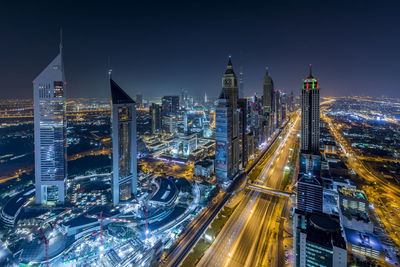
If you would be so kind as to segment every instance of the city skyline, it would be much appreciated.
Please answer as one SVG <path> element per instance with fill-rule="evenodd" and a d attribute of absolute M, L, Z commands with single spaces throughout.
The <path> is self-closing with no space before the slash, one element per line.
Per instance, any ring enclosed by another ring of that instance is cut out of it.
<path fill-rule="evenodd" d="M 2 86 L 12 91 L 0 90 L 0 266 L 125 266 L 168 267 L 253 266 L 294 267 L 319 266 L 394 266 L 400 263 L 400 97 L 382 97 L 386 92 L 395 96 L 398 46 L 400 39 L 395 33 L 400 22 L 394 1 L 384 0 L 378 6 L 371 1 L 330 2 L 278 0 L 255 3 L 232 1 L 217 2 L 110 3 L 40 2 L 16 6 L 8 2 L 0 12 L 0 20 L 9 19 L 0 33 L 9 37 L 0 46 L 9 47 L 0 65 L 3 75 Z M 26 92 L 26 76 L 36 75 Z M 60 32 L 55 45 L 53 31 Z"/>
<path fill-rule="evenodd" d="M 17 35 L 4 28 L 0 32 L 8 40 L 0 46 L 1 51 L 16 51 L 6 54 L 0 64 L 0 69 L 4 76 L 0 98 L 28 97 L 30 82 L 38 71 L 43 68 L 55 52 L 60 27 L 64 28 L 65 66 L 69 84 L 69 97 L 108 97 L 109 93 L 105 85 L 109 57 L 116 78 L 127 85 L 127 92 L 132 95 L 142 92 L 148 98 L 148 92 L 165 95 L 173 94 L 183 88 L 193 95 L 203 96 L 205 91 L 209 96 L 217 96 L 215 92 L 219 87 L 218 75 L 222 71 L 218 68 L 231 54 L 239 69 L 243 71 L 245 95 L 262 94 L 262 78 L 266 65 L 277 82 L 274 87 L 289 92 L 297 88 L 297 81 L 304 76 L 304 66 L 312 63 L 318 70 L 317 75 L 325 81 L 323 85 L 325 95 L 362 94 L 377 96 L 385 95 L 399 97 L 396 87 L 397 47 L 400 41 L 395 31 L 400 22 L 395 11 L 399 5 L 393 1 L 383 1 L 379 6 L 370 1 L 343 1 L 342 5 L 312 1 L 299 2 L 285 1 L 273 1 L 262 4 L 244 4 L 236 1 L 227 6 L 220 3 L 189 4 L 175 3 L 150 7 L 145 4 L 125 5 L 80 5 L 78 11 L 75 4 L 43 2 L 37 5 L 28 4 L 22 9 L 10 3 L 3 7 L 3 24 L 11 25 L 21 34 Z M 47 23 L 32 17 L 36 10 L 46 12 L 51 23 Z M 307 43 L 303 37 L 311 35 L 319 36 L 316 42 Z M 204 40 L 212 40 L 213 45 L 204 50 Z M 311 19 L 303 17 L 309 10 L 313 10 Z M 52 15 L 57 8 L 62 8 L 65 12 Z M 236 42 L 226 42 L 230 35 Z M 345 87 L 337 82 L 346 79 Z M 29 47 L 23 46 L 25 42 L 31 43 Z M 134 15 L 128 17 L 130 10 Z M 18 72 L 19 76 L 12 75 Z"/>

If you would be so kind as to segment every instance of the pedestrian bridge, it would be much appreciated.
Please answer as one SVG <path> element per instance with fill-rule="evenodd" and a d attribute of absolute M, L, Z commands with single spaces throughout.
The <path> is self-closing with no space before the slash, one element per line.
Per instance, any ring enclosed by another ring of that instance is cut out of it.
<path fill-rule="evenodd" d="M 246 187 L 246 188 L 251 190 L 256 191 L 263 193 L 275 195 L 287 197 L 291 199 L 295 197 L 295 193 L 288 192 L 274 189 L 272 188 L 256 184 L 248 184 Z"/>

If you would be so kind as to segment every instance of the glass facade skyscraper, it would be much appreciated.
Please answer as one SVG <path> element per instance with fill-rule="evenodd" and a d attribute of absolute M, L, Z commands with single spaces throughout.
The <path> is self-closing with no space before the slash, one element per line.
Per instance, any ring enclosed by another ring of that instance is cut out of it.
<path fill-rule="evenodd" d="M 63 204 L 65 200 L 65 182 L 67 177 L 66 138 L 66 85 L 63 66 L 62 55 L 62 46 L 60 46 L 60 52 L 54 60 L 39 74 L 33 82 L 34 98 L 34 128 L 35 150 L 35 185 L 36 189 L 35 200 L 36 204 L 52 205 L 59 204 Z"/>
<path fill-rule="evenodd" d="M 215 137 L 216 141 L 215 162 L 215 166 L 216 178 L 218 182 L 222 183 L 228 180 L 233 177 L 232 152 L 232 110 L 222 92 L 221 96 L 218 100 L 218 105 L 216 109 L 216 130 Z"/>
<path fill-rule="evenodd" d="M 215 159 L 216 179 L 220 182 L 225 182 L 233 178 L 239 172 L 240 157 L 239 122 L 238 99 L 238 83 L 237 78 L 234 72 L 232 63 L 230 57 L 229 59 L 226 70 L 222 78 L 222 90 L 218 100 L 218 105 L 216 109 L 216 154 Z"/>
<path fill-rule="evenodd" d="M 113 166 L 112 189 L 113 204 L 117 205 L 122 201 L 126 201 L 134 197 L 137 191 L 137 168 L 136 123 L 136 103 L 110 78 L 111 93 L 112 97 L 112 134 L 113 156 Z"/>
<path fill-rule="evenodd" d="M 312 76 L 311 65 L 310 66 L 310 73 L 308 77 L 303 80 L 302 93 L 302 106 L 301 121 L 302 125 L 301 130 L 301 151 L 304 153 L 319 154 L 320 140 L 320 102 L 319 83 L 318 79 Z"/>

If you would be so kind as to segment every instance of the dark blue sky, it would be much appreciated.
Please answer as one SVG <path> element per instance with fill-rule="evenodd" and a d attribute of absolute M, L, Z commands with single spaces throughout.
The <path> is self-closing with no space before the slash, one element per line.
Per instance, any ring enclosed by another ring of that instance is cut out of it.
<path fill-rule="evenodd" d="M 107 57 L 111 57 L 114 79 L 131 95 L 141 92 L 147 97 L 178 93 L 180 88 L 186 88 L 192 95 L 217 95 L 221 86 L 221 76 L 224 71 L 228 54 L 232 55 L 234 68 L 237 73 L 242 65 L 245 75 L 246 95 L 261 91 L 265 67 L 268 66 L 277 88 L 298 93 L 302 78 L 307 75 L 309 62 L 313 64 L 314 76 L 319 76 L 322 95 L 347 95 L 360 94 L 376 96 L 385 95 L 399 97 L 398 79 L 400 67 L 400 1 L 299 1 L 280 0 L 256 2 L 232 1 L 141 1 L 140 4 L 124 3 L 116 1 L 37 1 L 2 4 L 0 8 L 0 70 L 2 81 L 0 87 L 0 98 L 32 97 L 32 81 L 58 52 L 59 27 L 62 26 L 64 33 L 64 55 L 69 97 L 109 97 L 109 90 L 107 80 Z"/>

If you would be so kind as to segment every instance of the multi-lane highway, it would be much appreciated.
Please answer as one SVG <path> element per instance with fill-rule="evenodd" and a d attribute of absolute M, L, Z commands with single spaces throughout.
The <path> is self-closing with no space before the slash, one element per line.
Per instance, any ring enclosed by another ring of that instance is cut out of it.
<path fill-rule="evenodd" d="M 280 222 L 280 217 L 282 206 L 284 201 L 283 197 L 274 196 L 252 191 L 248 191 L 239 205 L 200 261 L 198 265 L 203 266 L 277 266 L 278 262 L 278 250 L 276 245 Z M 299 116 L 283 133 L 279 145 L 272 150 L 268 152 L 266 159 L 259 164 L 265 164 L 265 167 L 261 173 L 256 183 L 276 189 L 280 190 L 283 179 L 284 171 L 289 155 L 290 148 L 294 146 L 298 140 L 296 131 L 299 127 Z"/>

